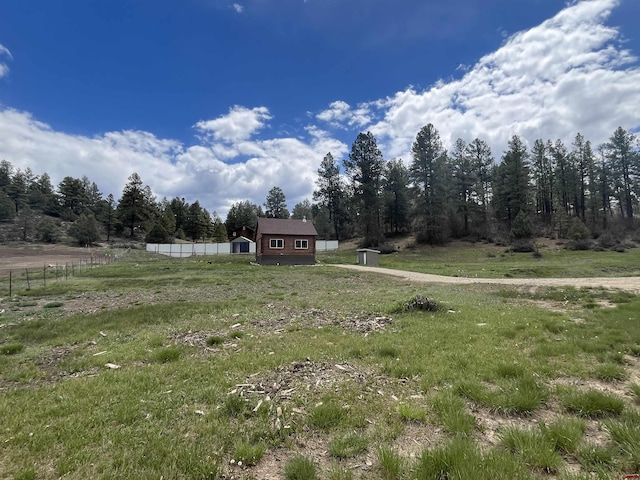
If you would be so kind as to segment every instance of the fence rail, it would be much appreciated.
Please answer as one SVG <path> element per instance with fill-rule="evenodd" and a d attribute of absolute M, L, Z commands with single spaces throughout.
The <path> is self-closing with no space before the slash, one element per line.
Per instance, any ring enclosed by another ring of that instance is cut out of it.
<path fill-rule="evenodd" d="M 43 264 L 43 267 L 33 268 L 10 269 L 7 274 L 0 274 L 0 295 L 6 294 L 10 297 L 21 292 L 27 291 L 38 286 L 45 286 L 54 282 L 66 280 L 74 276 L 83 271 L 103 265 L 114 263 L 117 256 L 104 254 L 93 254 L 85 258 L 79 258 L 67 263 Z"/>
<path fill-rule="evenodd" d="M 247 245 L 249 251 L 240 251 L 238 247 L 242 244 L 226 243 L 192 243 L 160 244 L 150 243 L 146 244 L 146 251 L 150 252 L 178 258 L 182 258 L 194 256 L 245 253 L 255 254 L 256 250 L 256 244 L 252 242 Z M 316 240 L 316 252 L 337 250 L 339 244 L 337 240 Z"/>

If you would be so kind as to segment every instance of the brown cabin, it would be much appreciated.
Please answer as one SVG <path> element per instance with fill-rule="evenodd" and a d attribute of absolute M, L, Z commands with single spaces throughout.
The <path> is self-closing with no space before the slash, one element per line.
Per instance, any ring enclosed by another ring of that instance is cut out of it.
<path fill-rule="evenodd" d="M 316 243 L 317 231 L 311 222 L 305 220 L 289 219 L 259 218 L 256 231 L 256 262 L 265 265 L 311 265 L 315 264 Z"/>

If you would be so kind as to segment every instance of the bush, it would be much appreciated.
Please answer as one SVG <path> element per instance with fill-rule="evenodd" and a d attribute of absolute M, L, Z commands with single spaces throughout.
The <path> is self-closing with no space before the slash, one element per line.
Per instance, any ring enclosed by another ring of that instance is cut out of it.
<path fill-rule="evenodd" d="M 440 308 L 436 301 L 427 297 L 423 295 L 418 294 L 407 302 L 402 303 L 399 307 L 394 310 L 397 312 L 415 311 L 419 310 L 422 311 L 437 312 Z"/>
<path fill-rule="evenodd" d="M 511 253 L 532 253 L 536 251 L 536 248 L 533 242 L 529 240 L 521 239 L 513 242 L 510 249 Z"/>

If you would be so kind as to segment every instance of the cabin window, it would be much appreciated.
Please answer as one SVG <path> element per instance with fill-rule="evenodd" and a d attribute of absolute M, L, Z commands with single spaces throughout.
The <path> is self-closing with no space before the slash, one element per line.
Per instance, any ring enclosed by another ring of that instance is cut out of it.
<path fill-rule="evenodd" d="M 269 242 L 270 249 L 283 249 L 284 247 L 284 240 L 282 239 L 270 239 L 270 244 Z"/>
<path fill-rule="evenodd" d="M 295 249 L 308 249 L 308 240 L 304 239 L 296 239 L 295 242 Z"/>

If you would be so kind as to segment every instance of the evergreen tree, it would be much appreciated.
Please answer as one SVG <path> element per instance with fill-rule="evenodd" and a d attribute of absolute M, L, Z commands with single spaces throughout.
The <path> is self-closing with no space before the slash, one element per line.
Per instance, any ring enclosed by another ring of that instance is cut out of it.
<path fill-rule="evenodd" d="M 145 222 L 149 219 L 148 210 L 148 193 L 143 186 L 143 182 L 137 173 L 133 173 L 128 178 L 128 183 L 124 186 L 122 194 L 117 206 L 118 215 L 124 226 L 129 229 L 129 237 L 133 237 L 137 230 L 144 230 Z"/>
<path fill-rule="evenodd" d="M 83 181 L 66 175 L 58 185 L 57 189 L 62 218 L 66 220 L 74 220 L 88 209 L 88 199 Z"/>
<path fill-rule="evenodd" d="M 344 185 L 340 176 L 340 168 L 329 151 L 323 159 L 318 170 L 318 176 L 316 183 L 318 189 L 313 192 L 313 200 L 318 203 L 327 213 L 328 219 L 332 226 L 334 238 L 338 240 L 342 238 L 341 232 L 342 226 L 346 219 L 343 204 L 345 197 Z"/>
<path fill-rule="evenodd" d="M 262 210 L 258 205 L 254 204 L 248 200 L 233 203 L 228 212 L 225 223 L 227 229 L 228 237 L 232 236 L 233 232 L 243 228 L 243 227 L 256 228 L 258 216 L 262 216 Z"/>
<path fill-rule="evenodd" d="M 474 188 L 478 182 L 477 171 L 474 167 L 473 158 L 469 153 L 468 145 L 461 139 L 456 139 L 451 157 L 451 162 L 453 174 L 453 183 L 455 198 L 455 208 L 458 213 L 462 215 L 463 223 L 463 233 L 465 236 L 470 234 L 469 223 L 469 218 L 476 210 L 474 200 L 477 196 Z"/>
<path fill-rule="evenodd" d="M 578 197 L 576 203 L 579 217 L 581 218 L 583 223 L 587 221 L 587 209 L 589 201 L 587 197 L 593 189 L 594 177 L 592 176 L 594 171 L 594 155 L 589 141 L 585 141 L 584 137 L 579 132 L 575 138 L 573 144 L 573 149 L 571 154 L 576 172 L 578 185 L 577 191 Z"/>
<path fill-rule="evenodd" d="M 228 235 L 226 227 L 224 223 L 216 212 L 214 211 L 212 215 L 213 228 L 213 232 L 211 236 L 213 242 L 220 243 L 224 243 L 228 242 Z"/>
<path fill-rule="evenodd" d="M 467 155 L 470 157 L 473 170 L 475 175 L 476 183 L 473 188 L 477 202 L 481 209 L 482 215 L 482 223 L 486 222 L 492 191 L 492 187 L 491 183 L 494 161 L 490 147 L 485 141 L 475 138 L 467 147 Z"/>
<path fill-rule="evenodd" d="M 550 148 L 543 140 L 539 139 L 535 141 L 532 151 L 532 172 L 534 180 L 535 190 L 535 204 L 536 212 L 541 216 L 542 220 L 545 224 L 550 225 L 552 221 L 553 209 L 553 203 L 554 169 L 553 160 L 550 154 Z"/>
<path fill-rule="evenodd" d="M 524 142 L 515 134 L 508 143 L 509 149 L 504 153 L 501 164 L 496 167 L 495 171 L 494 186 L 495 194 L 494 201 L 496 214 L 499 220 L 503 221 L 510 229 L 514 220 L 520 211 L 528 212 L 529 208 L 529 197 L 530 193 L 528 156 Z"/>
<path fill-rule="evenodd" d="M 384 216 L 385 222 L 391 232 L 396 234 L 405 231 L 409 225 L 410 203 L 409 199 L 410 195 L 408 186 L 409 180 L 409 173 L 407 168 L 401 159 L 393 159 L 386 164 L 385 168 L 383 184 L 384 200 Z"/>
<path fill-rule="evenodd" d="M 620 127 L 619 126 L 604 146 L 603 145 L 605 154 L 610 166 L 610 171 L 616 186 L 616 195 L 618 199 L 622 216 L 627 219 L 628 224 L 632 224 L 634 213 L 634 204 L 637 200 L 638 191 L 637 186 L 640 174 L 640 158 L 638 152 L 634 148 L 635 136 Z"/>
<path fill-rule="evenodd" d="M 188 213 L 189 204 L 182 198 L 175 197 L 171 201 L 169 205 L 175 217 L 175 229 L 172 233 L 177 232 L 178 229 L 185 231 L 184 230 Z"/>
<path fill-rule="evenodd" d="M 570 157 L 564 144 L 561 140 L 557 140 L 555 144 L 550 149 L 555 167 L 554 183 L 558 198 L 562 207 L 567 215 L 571 215 L 572 211 L 575 212 L 574 203 L 575 198 L 576 178 L 575 171 Z"/>
<path fill-rule="evenodd" d="M 448 236 L 447 221 L 447 210 L 450 174 L 447 164 L 447 154 L 442 145 L 439 134 L 432 124 L 428 124 L 419 131 L 412 147 L 412 155 L 413 159 L 410 169 L 410 178 L 416 191 L 416 221 L 418 240 L 430 243 L 441 243 L 447 240 Z"/>
<path fill-rule="evenodd" d="M 274 218 L 287 219 L 290 215 L 287 207 L 285 194 L 280 187 L 274 186 L 268 193 L 264 204 L 265 208 L 265 213 L 268 218 Z"/>
<path fill-rule="evenodd" d="M 100 237 L 95 219 L 92 213 L 88 212 L 80 215 L 69 229 L 69 235 L 76 240 L 78 244 L 84 246 L 91 245 L 97 241 Z"/>
<path fill-rule="evenodd" d="M 207 216 L 197 200 L 189 206 L 184 232 L 194 242 L 206 235 L 208 224 Z"/>
<path fill-rule="evenodd" d="M 305 199 L 301 202 L 297 203 L 294 207 L 292 211 L 291 218 L 296 219 L 306 219 L 311 221 L 313 217 L 312 212 L 312 207 L 311 202 L 307 199 Z"/>
<path fill-rule="evenodd" d="M 382 232 L 380 222 L 381 200 L 381 183 L 384 164 L 382 154 L 378 148 L 376 140 L 372 133 L 368 132 L 359 134 L 353 144 L 348 159 L 344 160 L 346 174 L 350 179 L 354 194 L 354 205 L 357 211 L 361 232 L 364 238 L 364 244 L 368 246 L 378 246 L 382 238 Z"/>

